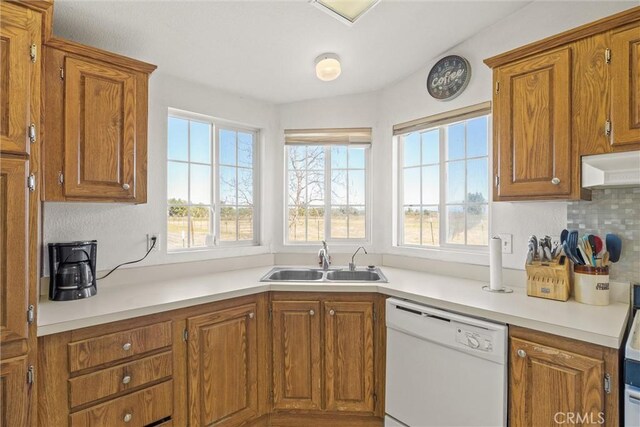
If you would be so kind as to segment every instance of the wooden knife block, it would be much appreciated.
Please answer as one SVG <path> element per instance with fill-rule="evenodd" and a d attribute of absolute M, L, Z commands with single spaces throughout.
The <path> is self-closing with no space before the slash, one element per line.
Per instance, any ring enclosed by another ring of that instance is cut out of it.
<path fill-rule="evenodd" d="M 527 295 L 529 296 L 564 301 L 568 301 L 571 291 L 571 263 L 567 257 L 560 257 L 555 260 L 548 262 L 534 261 L 529 265 L 525 265 L 527 276 Z M 564 258 L 564 264 L 559 263 L 560 258 Z"/>

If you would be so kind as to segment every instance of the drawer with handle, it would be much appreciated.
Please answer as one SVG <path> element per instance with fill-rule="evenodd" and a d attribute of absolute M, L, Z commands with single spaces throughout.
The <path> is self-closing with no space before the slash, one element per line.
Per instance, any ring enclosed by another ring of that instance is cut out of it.
<path fill-rule="evenodd" d="M 120 392 L 137 388 L 145 384 L 167 378 L 172 375 L 172 352 L 166 352 L 88 374 L 69 379 L 69 403 L 72 408 L 110 396 Z"/>
<path fill-rule="evenodd" d="M 72 414 L 70 416 L 70 427 L 141 427 L 171 416 L 173 411 L 173 381 L 171 380 L 109 401 Z"/>
<path fill-rule="evenodd" d="M 152 325 L 88 339 L 68 344 L 69 370 L 73 372 L 101 365 L 153 350 L 171 345 L 171 321 Z"/>

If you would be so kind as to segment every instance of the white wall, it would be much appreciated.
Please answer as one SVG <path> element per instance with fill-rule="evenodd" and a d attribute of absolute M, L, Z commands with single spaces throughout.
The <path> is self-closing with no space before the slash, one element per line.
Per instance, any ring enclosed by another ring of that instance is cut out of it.
<path fill-rule="evenodd" d="M 490 100 L 492 84 L 491 71 L 482 61 L 486 58 L 634 6 L 635 2 L 555 2 L 539 1 L 534 2 L 450 50 L 432 59 L 421 69 L 398 82 L 376 93 L 304 102 L 279 106 L 278 110 L 281 128 L 336 126 L 370 126 L 374 128 L 374 140 L 372 152 L 374 171 L 371 184 L 374 189 L 373 222 L 375 233 L 372 245 L 375 251 L 385 253 L 399 253 L 444 260 L 488 264 L 487 254 L 467 253 L 452 254 L 448 252 L 400 249 L 393 246 L 395 219 L 393 202 L 395 198 L 393 181 L 396 177 L 394 153 L 392 141 L 392 126 L 398 123 Z M 523 269 L 528 236 L 532 234 L 557 236 L 566 225 L 566 202 L 509 203 L 492 203 L 491 214 L 491 234 L 512 233 L 514 253 L 503 257 L 505 267 Z M 428 70 L 441 57 L 449 54 L 458 54 L 468 59 L 472 68 L 472 79 L 464 93 L 454 100 L 447 102 L 436 101 L 428 95 L 425 83 Z M 274 235 L 275 248 L 279 248 L 282 240 L 279 235 Z"/>
<path fill-rule="evenodd" d="M 43 215 L 43 244 L 84 239 L 98 239 L 98 270 L 111 268 L 120 263 L 139 258 L 146 253 L 146 233 L 161 233 L 161 250 L 152 252 L 144 262 L 135 266 L 208 259 L 219 257 L 271 252 L 271 233 L 268 227 L 262 227 L 262 247 L 243 248 L 166 254 L 166 150 L 167 116 L 169 107 L 191 111 L 260 128 L 261 159 L 264 165 L 273 164 L 276 151 L 268 145 L 277 139 L 275 135 L 277 119 L 273 105 L 193 84 L 171 76 L 163 75 L 159 70 L 151 76 L 149 91 L 148 178 L 148 203 L 139 205 L 104 203 L 45 203 Z M 271 181 L 270 167 L 263 167 L 262 206 L 260 210 L 264 225 L 272 221 L 273 212 L 264 201 L 272 199 L 274 187 Z M 44 275 L 48 275 L 48 258 L 44 250 Z"/>
<path fill-rule="evenodd" d="M 43 243 L 84 239 L 97 239 L 99 243 L 98 269 L 105 269 L 140 256 L 146 251 L 146 234 L 159 231 L 162 235 L 163 250 L 151 253 L 145 265 L 196 260 L 273 251 L 277 252 L 316 251 L 315 247 L 293 248 L 284 246 L 283 153 L 283 128 L 343 127 L 368 126 L 373 127 L 372 169 L 373 239 L 369 248 L 374 252 L 398 253 L 392 244 L 393 222 L 393 148 L 391 132 L 393 124 L 485 101 L 491 99 L 491 73 L 481 60 L 496 54 L 637 5 L 633 2 L 596 1 L 590 2 L 559 2 L 537 1 L 529 5 L 436 58 L 429 59 L 424 67 L 406 78 L 378 92 L 308 101 L 278 106 L 199 86 L 162 74 L 160 70 L 153 74 L 150 83 L 149 132 L 148 203 L 143 205 L 68 203 L 44 203 Z M 263 247 L 181 254 L 167 254 L 165 250 L 166 222 L 166 117 L 168 106 L 201 113 L 262 128 L 262 233 Z M 557 235 L 566 225 L 566 202 L 529 203 L 493 203 L 491 211 L 492 233 L 513 233 L 514 254 L 504 258 L 505 267 L 522 269 L 526 240 L 531 233 Z M 473 70 L 471 82 L 463 94 L 451 102 L 438 102 L 429 97 L 425 85 L 426 74 L 436 59 L 450 53 L 462 55 L 470 61 Z M 460 254 L 453 256 L 436 251 L 414 251 L 413 255 L 482 264 L 487 262 L 487 255 Z M 353 247 L 333 249 L 348 252 Z"/>

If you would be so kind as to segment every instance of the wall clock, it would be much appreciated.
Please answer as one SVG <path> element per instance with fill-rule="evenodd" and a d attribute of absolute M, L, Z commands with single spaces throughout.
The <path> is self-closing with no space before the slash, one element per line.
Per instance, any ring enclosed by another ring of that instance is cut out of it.
<path fill-rule="evenodd" d="M 465 58 L 455 55 L 450 55 L 439 60 L 431 69 L 428 75 L 426 84 L 429 94 L 434 98 L 440 100 L 451 100 L 463 92 L 467 86 L 471 77 L 471 68 L 469 63 Z"/>

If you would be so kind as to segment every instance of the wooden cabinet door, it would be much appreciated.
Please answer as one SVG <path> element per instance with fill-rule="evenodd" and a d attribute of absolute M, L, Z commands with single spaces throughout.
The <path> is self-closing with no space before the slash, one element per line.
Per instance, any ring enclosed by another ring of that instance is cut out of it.
<path fill-rule="evenodd" d="M 27 352 L 29 335 L 27 319 L 28 299 L 28 214 L 28 196 L 27 179 L 28 161 L 23 159 L 2 157 L 0 161 L 0 257 L 2 261 L 0 268 L 0 343 L 2 347 L 2 358 L 9 357 Z"/>
<path fill-rule="evenodd" d="M 635 25 L 622 31 L 614 32 L 612 36 L 611 62 L 612 122 L 612 138 L 611 143 L 614 148 L 640 143 L 640 24 L 636 23 Z"/>
<path fill-rule="evenodd" d="M 13 426 L 19 427 L 28 425 L 30 398 L 30 386 L 27 382 L 28 364 L 26 355 L 12 359 L 4 360 L 0 362 L 0 409 L 0 426 L 6 427 Z"/>
<path fill-rule="evenodd" d="M 324 357 L 325 373 L 325 388 L 326 410 L 333 411 L 373 412 L 375 408 L 374 391 L 374 321 L 373 317 L 374 307 L 374 302 L 334 302 L 328 301 L 324 303 L 325 323 L 325 353 Z"/>
<path fill-rule="evenodd" d="M 524 426 L 544 426 L 559 425 L 567 422 L 567 417 L 587 417 L 588 422 L 581 422 L 575 425 L 598 425 L 603 423 L 605 403 L 603 386 L 604 376 L 604 361 L 524 340 L 511 337 L 510 344 L 509 393 L 510 397 L 510 425 L 519 427 Z"/>
<path fill-rule="evenodd" d="M 258 411 L 258 356 L 256 303 L 252 303 L 187 319 L 188 335 L 188 385 L 189 425 L 198 427 L 207 426 L 237 426 L 257 415 Z"/>
<path fill-rule="evenodd" d="M 533 198 L 568 196 L 571 190 L 572 169 L 571 164 L 571 48 L 562 48 L 495 69 L 496 83 L 494 128 L 494 161 L 499 179 L 494 195 L 496 200 L 521 197 Z"/>
<path fill-rule="evenodd" d="M 273 301 L 272 306 L 273 369 L 273 409 L 293 409 L 316 410 L 321 409 L 321 328 L 320 301 Z"/>
<path fill-rule="evenodd" d="M 33 124 L 35 133 L 39 118 L 39 90 L 40 62 L 38 58 L 40 43 L 40 14 L 24 7 L 3 1 L 0 14 L 0 150 L 4 152 L 28 153 L 30 144 L 29 127 Z"/>
<path fill-rule="evenodd" d="M 131 199 L 135 197 L 136 139 L 136 78 L 134 73 L 98 62 L 72 57 L 65 57 L 65 141 L 64 188 L 65 196 L 113 199 Z"/>

